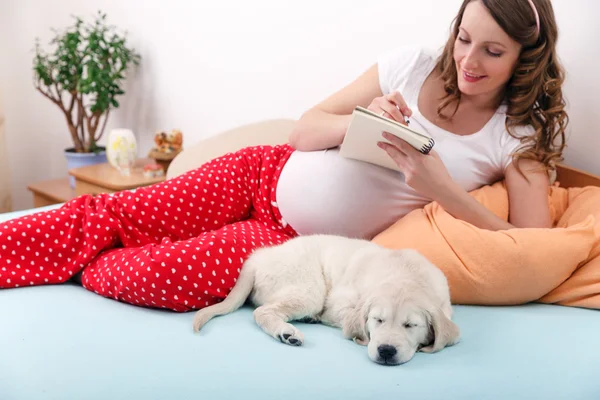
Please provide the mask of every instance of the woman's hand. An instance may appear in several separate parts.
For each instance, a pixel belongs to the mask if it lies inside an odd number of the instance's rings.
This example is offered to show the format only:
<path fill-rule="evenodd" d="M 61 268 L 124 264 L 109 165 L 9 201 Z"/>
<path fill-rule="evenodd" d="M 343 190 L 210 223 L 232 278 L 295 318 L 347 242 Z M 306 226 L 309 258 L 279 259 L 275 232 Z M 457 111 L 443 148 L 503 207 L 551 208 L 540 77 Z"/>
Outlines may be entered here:
<path fill-rule="evenodd" d="M 374 98 L 367 108 L 369 110 L 375 113 L 394 120 L 403 124 L 406 125 L 404 117 L 411 117 L 412 112 L 399 92 L 396 91 L 386 95 Z"/>
<path fill-rule="evenodd" d="M 526 179 L 517 177 L 518 173 L 509 168 L 506 180 L 508 188 L 511 210 L 511 221 L 505 221 L 494 214 L 469 194 L 453 180 L 439 156 L 433 149 L 427 156 L 419 152 L 406 142 L 388 133 L 384 133 L 383 137 L 392 143 L 379 142 L 378 146 L 385 150 L 398 166 L 403 173 L 407 184 L 422 195 L 436 202 L 449 213 L 455 217 L 483 229 L 494 230 L 501 230 L 512 229 L 517 226 L 528 227 L 551 227 L 552 223 L 547 203 L 547 175 L 540 173 L 534 177 L 532 172 L 527 171 L 533 183 L 526 184 Z"/>
<path fill-rule="evenodd" d="M 379 142 L 378 146 L 386 151 L 403 173 L 406 184 L 422 195 L 436 201 L 440 200 L 449 193 L 450 189 L 454 189 L 455 183 L 437 152 L 433 149 L 427 155 L 420 152 L 403 140 L 391 134 L 384 132 L 383 137 L 393 143 Z"/>

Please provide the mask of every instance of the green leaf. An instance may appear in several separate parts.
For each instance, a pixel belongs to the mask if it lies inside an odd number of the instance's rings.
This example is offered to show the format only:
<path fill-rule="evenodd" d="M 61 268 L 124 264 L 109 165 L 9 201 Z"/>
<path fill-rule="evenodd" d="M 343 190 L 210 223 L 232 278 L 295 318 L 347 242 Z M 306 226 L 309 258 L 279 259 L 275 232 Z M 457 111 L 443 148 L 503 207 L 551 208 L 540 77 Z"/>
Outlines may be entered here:
<path fill-rule="evenodd" d="M 120 104 L 117 97 L 125 94 L 124 85 L 126 74 L 133 65 L 139 65 L 141 57 L 127 42 L 127 34 L 121 32 L 114 26 L 107 23 L 107 14 L 99 10 L 91 23 L 78 16 L 73 16 L 73 23 L 62 30 L 52 29 L 54 35 L 48 42 L 48 53 L 43 50 L 38 38 L 35 39 L 35 48 L 32 67 L 36 84 L 47 90 L 49 86 L 57 86 L 70 100 L 71 95 L 82 99 L 87 115 L 98 112 L 103 113 L 111 107 L 118 108 Z M 95 146 L 84 122 L 84 142 Z"/>

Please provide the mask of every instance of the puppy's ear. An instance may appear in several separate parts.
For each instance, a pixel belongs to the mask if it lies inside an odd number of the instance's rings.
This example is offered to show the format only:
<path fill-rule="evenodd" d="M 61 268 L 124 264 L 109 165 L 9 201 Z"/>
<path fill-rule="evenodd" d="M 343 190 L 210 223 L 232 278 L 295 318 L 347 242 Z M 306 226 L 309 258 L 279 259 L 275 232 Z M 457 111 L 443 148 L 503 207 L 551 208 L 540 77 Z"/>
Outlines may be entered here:
<path fill-rule="evenodd" d="M 368 330 L 366 325 L 370 306 L 368 302 L 360 301 L 345 315 L 342 325 L 343 334 L 346 339 L 353 339 L 354 342 L 360 345 L 366 346 L 369 342 L 370 338 Z"/>
<path fill-rule="evenodd" d="M 457 325 L 444 314 L 437 306 L 433 311 L 428 311 L 431 329 L 433 334 L 432 343 L 421 348 L 420 351 L 428 353 L 436 352 L 444 348 L 444 347 L 453 345 L 459 341 L 460 335 L 460 330 Z"/>

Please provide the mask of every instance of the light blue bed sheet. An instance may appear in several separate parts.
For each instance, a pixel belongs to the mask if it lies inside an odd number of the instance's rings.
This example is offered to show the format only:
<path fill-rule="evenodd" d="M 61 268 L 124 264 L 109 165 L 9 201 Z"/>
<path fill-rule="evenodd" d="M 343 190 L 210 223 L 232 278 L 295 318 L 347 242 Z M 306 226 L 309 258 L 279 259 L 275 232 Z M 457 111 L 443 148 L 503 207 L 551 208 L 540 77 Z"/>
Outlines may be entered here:
<path fill-rule="evenodd" d="M 365 348 L 343 339 L 340 330 L 320 325 L 298 324 L 305 334 L 305 346 L 289 347 L 264 334 L 255 324 L 249 307 L 213 320 L 198 335 L 192 332 L 193 313 L 180 314 L 137 307 L 103 298 L 73 284 L 0 290 L 0 400 L 69 399 L 127 400 L 226 399 L 478 399 L 600 399 L 600 315 L 597 311 L 537 304 L 514 307 L 455 306 L 455 319 L 462 331 L 461 343 L 434 354 L 419 353 L 407 364 L 392 367 L 377 365 L 368 359 Z M 25 213 L 0 215 L 0 220 Z"/>

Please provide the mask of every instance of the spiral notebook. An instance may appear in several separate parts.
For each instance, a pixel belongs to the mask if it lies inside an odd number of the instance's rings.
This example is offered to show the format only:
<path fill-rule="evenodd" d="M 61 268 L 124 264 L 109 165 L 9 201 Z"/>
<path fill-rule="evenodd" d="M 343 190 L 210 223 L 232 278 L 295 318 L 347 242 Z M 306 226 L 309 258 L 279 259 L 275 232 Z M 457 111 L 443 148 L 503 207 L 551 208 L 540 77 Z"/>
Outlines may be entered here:
<path fill-rule="evenodd" d="M 401 124 L 396 121 L 379 115 L 358 105 L 353 112 L 351 121 L 347 129 L 345 137 L 340 147 L 340 155 L 346 158 L 354 159 L 367 162 L 398 171 L 399 169 L 395 163 L 385 151 L 377 146 L 377 142 L 383 141 L 384 142 L 390 142 L 381 136 L 384 131 L 394 135 L 405 141 L 423 154 L 428 154 L 435 144 L 434 138 Z"/>

